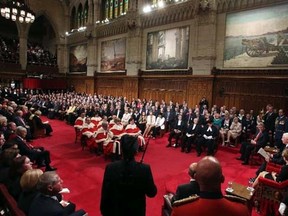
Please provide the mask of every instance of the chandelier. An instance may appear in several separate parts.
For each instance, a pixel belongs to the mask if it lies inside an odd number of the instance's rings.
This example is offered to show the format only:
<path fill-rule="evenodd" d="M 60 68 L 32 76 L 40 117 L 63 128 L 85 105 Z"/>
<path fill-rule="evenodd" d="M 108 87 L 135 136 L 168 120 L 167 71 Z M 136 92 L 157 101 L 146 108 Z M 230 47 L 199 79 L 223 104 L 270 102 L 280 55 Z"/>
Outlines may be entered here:
<path fill-rule="evenodd" d="M 35 15 L 33 11 L 25 4 L 25 0 L 7 0 L 5 1 L 3 0 L 1 6 L 0 4 L 1 11 L 1 15 L 7 19 L 11 19 L 13 21 L 18 21 L 21 23 L 25 22 L 26 23 L 33 23 L 35 19 Z"/>

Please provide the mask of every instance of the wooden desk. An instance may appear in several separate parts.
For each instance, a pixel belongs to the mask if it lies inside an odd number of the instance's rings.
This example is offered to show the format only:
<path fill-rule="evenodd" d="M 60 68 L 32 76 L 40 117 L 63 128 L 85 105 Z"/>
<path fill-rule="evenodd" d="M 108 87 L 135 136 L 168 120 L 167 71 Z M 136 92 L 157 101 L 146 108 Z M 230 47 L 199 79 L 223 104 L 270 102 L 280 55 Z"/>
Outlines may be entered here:
<path fill-rule="evenodd" d="M 247 185 L 243 185 L 235 182 L 232 182 L 232 187 L 233 191 L 231 192 L 225 190 L 228 195 L 231 195 L 239 197 L 244 199 L 247 200 L 247 206 L 250 212 L 252 212 L 253 205 L 252 198 L 255 191 L 255 189 L 252 193 L 246 188 L 248 187 Z"/>
<path fill-rule="evenodd" d="M 238 197 L 246 199 L 248 201 L 250 201 L 254 193 L 254 191 L 253 191 L 251 196 L 251 192 L 246 188 L 249 187 L 244 185 L 234 182 L 233 181 L 232 186 L 233 191 L 232 192 L 228 192 L 226 189 L 226 193 L 230 195 L 238 196 Z"/>

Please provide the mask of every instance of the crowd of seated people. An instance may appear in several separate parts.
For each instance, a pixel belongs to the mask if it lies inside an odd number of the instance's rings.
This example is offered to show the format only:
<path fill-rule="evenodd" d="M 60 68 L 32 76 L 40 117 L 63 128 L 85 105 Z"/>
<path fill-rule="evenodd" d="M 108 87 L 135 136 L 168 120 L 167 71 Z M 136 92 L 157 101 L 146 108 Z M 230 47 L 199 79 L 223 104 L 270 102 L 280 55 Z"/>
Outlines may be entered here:
<path fill-rule="evenodd" d="M 62 189 L 62 181 L 55 171 L 57 169 L 51 166 L 50 152 L 39 145 L 33 146 L 33 132 L 28 135 L 28 131 L 32 129 L 29 125 L 28 119 L 33 120 L 38 111 L 40 122 L 41 111 L 34 108 L 29 109 L 24 105 L 19 105 L 14 102 L 0 96 L 0 101 L 0 184 L 4 184 L 10 194 L 18 203 L 18 207 L 27 215 L 39 215 L 39 211 L 42 211 L 41 215 L 77 215 L 81 216 L 86 214 L 84 210 L 75 211 L 75 204 L 63 200 L 60 192 Z M 47 124 L 50 127 L 44 129 L 51 132 L 51 125 Z M 45 203 L 43 207 L 39 207 L 41 203 Z"/>
<path fill-rule="evenodd" d="M 49 66 L 57 66 L 57 60 L 56 56 L 52 55 L 49 51 L 44 49 L 40 44 L 31 42 L 28 42 L 27 53 L 27 60 L 28 64 L 40 65 Z"/>
<path fill-rule="evenodd" d="M 28 64 L 49 66 L 54 67 L 58 66 L 57 65 L 57 57 L 49 52 L 49 51 L 44 49 L 40 44 L 32 42 L 28 42 L 27 51 L 27 60 Z M 12 39 L 7 37 L 1 36 L 0 37 L 0 61 L 4 62 L 13 63 L 19 63 L 19 40 L 17 39 Z"/>
<path fill-rule="evenodd" d="M 281 147 L 281 137 L 284 132 L 288 130 L 287 118 L 283 115 L 283 111 L 281 108 L 278 115 L 274 110 L 272 105 L 267 105 L 266 112 L 262 109 L 257 117 L 252 109 L 246 113 L 244 109 L 238 110 L 235 106 L 229 109 L 225 106 L 219 107 L 215 104 L 209 109 L 208 103 L 204 100 L 194 107 L 189 107 L 185 101 L 181 104 L 172 102 L 158 101 L 142 99 L 133 99 L 129 101 L 124 97 L 118 97 L 70 92 L 52 92 L 44 94 L 27 94 L 26 106 L 31 107 L 37 110 L 41 110 L 43 114 L 49 117 L 64 120 L 69 124 L 74 125 L 76 120 L 81 115 L 85 115 L 82 117 L 89 117 L 94 126 L 87 126 L 85 134 L 89 140 L 88 145 L 97 148 L 100 146 L 95 143 L 95 138 L 98 129 L 102 128 L 103 121 L 107 121 L 108 126 L 107 130 L 110 130 L 115 120 L 125 128 L 129 123 L 130 119 L 133 118 L 135 124 L 141 133 L 141 137 L 147 138 L 152 135 L 156 139 L 159 135 L 161 127 L 169 133 L 168 143 L 167 147 L 171 146 L 176 147 L 181 146 L 181 151 L 189 153 L 194 145 L 198 156 L 207 148 L 208 155 L 214 155 L 219 144 L 225 146 L 233 146 L 239 143 L 243 143 L 241 152 L 245 155 L 244 148 L 249 148 L 246 158 L 242 157 L 243 163 L 247 164 L 251 153 L 255 148 L 252 142 L 259 141 L 257 137 L 257 133 L 259 129 L 258 125 L 263 123 L 263 129 L 267 134 L 264 144 L 274 145 L 274 140 L 276 145 Z M 116 142 L 118 137 L 113 135 L 112 140 Z M 114 147 L 108 148 L 116 151 L 117 147 L 113 144 Z M 160 122 L 164 120 L 164 124 Z M 118 152 L 110 152 L 113 154 Z M 238 142 L 231 142 L 234 140 Z"/>
<path fill-rule="evenodd" d="M 19 48 L 18 44 L 19 44 L 17 40 L 0 36 L 0 61 L 4 62 L 15 63 L 19 63 Z"/>
<path fill-rule="evenodd" d="M 268 144 L 277 146 L 282 152 L 285 147 L 281 136 L 288 131 L 288 120 L 282 109 L 278 109 L 278 114 L 270 104 L 266 106 L 266 112 L 262 109 L 257 116 L 252 109 L 246 113 L 244 109 L 237 111 L 236 106 L 229 109 L 225 106 L 219 107 L 214 104 L 210 110 L 207 102 L 202 101 L 194 107 L 189 107 L 185 101 L 182 104 L 171 102 L 136 99 L 129 101 L 124 97 L 118 97 L 70 92 L 49 92 L 43 93 L 26 90 L 18 90 L 24 92 L 25 102 L 21 106 L 1 97 L 0 114 L 0 138 L 4 137 L 6 128 L 12 130 L 8 134 L 14 134 L 11 139 L 15 139 L 15 135 L 23 140 L 28 138 L 26 134 L 29 129 L 29 119 L 34 115 L 36 111 L 40 111 L 49 118 L 55 118 L 63 120 L 72 125 L 86 137 L 86 144 L 97 153 L 112 156 L 112 159 L 119 158 L 121 153 L 119 140 L 125 133 L 138 137 L 139 151 L 144 148 L 148 137 L 152 136 L 157 140 L 161 129 L 168 133 L 168 147 L 181 147 L 181 151 L 189 153 L 194 146 L 199 157 L 206 147 L 208 155 L 214 155 L 219 144 L 229 145 L 236 137 L 241 145 L 241 158 L 244 165 L 248 164 L 251 153 Z M 36 156 L 26 155 L 40 167 L 49 165 L 49 153 L 41 153 L 47 150 L 39 149 L 41 155 L 40 159 Z M 8 143 L 9 148 L 5 150 L 16 148 L 15 143 Z M 10 123 L 11 119 L 17 119 L 14 123 L 19 127 L 15 129 L 15 125 Z M 16 118 L 23 118 L 25 124 L 19 125 L 23 121 Z M 0 144 L 2 152 L 5 144 Z M 33 151 L 34 146 L 30 146 L 29 150 Z M 21 130 L 27 132 L 21 135 Z M 18 153 L 23 154 L 23 148 Z"/>

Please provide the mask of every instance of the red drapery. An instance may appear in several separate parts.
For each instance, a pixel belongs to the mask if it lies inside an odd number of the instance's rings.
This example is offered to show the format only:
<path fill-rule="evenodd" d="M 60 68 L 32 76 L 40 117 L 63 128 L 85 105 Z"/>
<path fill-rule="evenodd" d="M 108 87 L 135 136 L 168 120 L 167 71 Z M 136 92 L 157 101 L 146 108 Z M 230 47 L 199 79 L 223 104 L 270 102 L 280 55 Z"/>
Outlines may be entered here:
<path fill-rule="evenodd" d="M 44 79 L 30 78 L 26 78 L 24 79 L 23 80 L 23 88 L 34 89 L 66 89 L 66 80 L 62 79 Z"/>

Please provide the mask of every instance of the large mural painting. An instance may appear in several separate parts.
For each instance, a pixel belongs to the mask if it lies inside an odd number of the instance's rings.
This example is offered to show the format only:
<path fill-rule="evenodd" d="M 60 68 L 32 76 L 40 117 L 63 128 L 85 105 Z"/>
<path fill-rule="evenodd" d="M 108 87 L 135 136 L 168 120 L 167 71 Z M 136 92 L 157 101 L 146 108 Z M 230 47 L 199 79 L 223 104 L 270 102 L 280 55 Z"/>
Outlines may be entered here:
<path fill-rule="evenodd" d="M 188 61 L 189 39 L 189 27 L 180 27 L 182 28 L 177 28 L 166 30 L 148 33 L 147 40 L 146 70 L 157 69 L 188 69 Z"/>
<path fill-rule="evenodd" d="M 87 44 L 81 44 L 83 45 L 79 45 L 70 47 L 70 61 L 69 66 L 70 72 L 87 72 Z"/>
<path fill-rule="evenodd" d="M 101 72 L 118 71 L 125 71 L 125 67 L 126 47 L 126 40 L 125 38 L 121 38 L 115 40 L 105 41 L 101 43 Z"/>
<path fill-rule="evenodd" d="M 224 67 L 230 68 L 237 67 L 263 67 L 286 66 L 288 65 L 288 4 L 278 5 L 270 7 L 235 13 L 228 14 L 226 18 L 226 35 L 225 40 L 224 63 Z"/>

